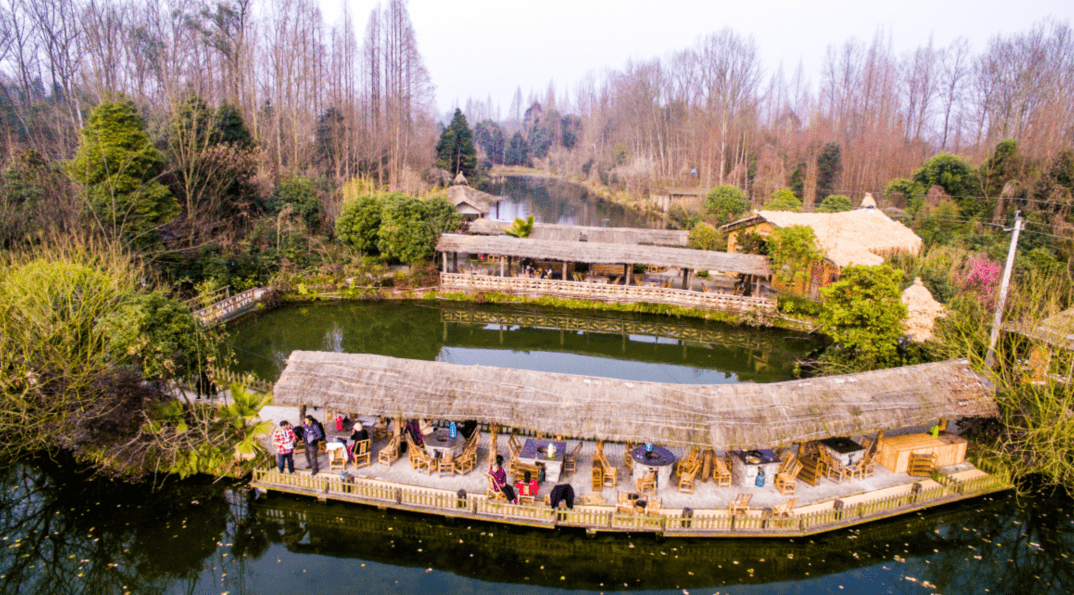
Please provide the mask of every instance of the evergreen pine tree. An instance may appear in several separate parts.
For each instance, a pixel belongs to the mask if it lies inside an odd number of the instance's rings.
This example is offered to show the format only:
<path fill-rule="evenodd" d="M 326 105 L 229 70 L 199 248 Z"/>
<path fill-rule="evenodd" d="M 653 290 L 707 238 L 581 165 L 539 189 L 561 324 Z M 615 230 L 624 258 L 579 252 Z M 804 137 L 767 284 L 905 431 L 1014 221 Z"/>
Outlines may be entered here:
<path fill-rule="evenodd" d="M 121 96 L 113 100 L 104 102 L 93 109 L 83 130 L 78 154 L 68 165 L 69 174 L 85 188 L 90 208 L 102 227 L 127 241 L 143 245 L 152 242 L 152 229 L 169 221 L 178 211 L 178 203 L 168 187 L 158 180 L 165 163 L 164 155 L 153 146 L 146 132 L 145 122 L 129 99 Z"/>
<path fill-rule="evenodd" d="M 437 166 L 450 171 L 454 175 L 461 171 L 466 178 L 471 179 L 476 175 L 477 158 L 472 134 L 465 117 L 460 110 L 456 109 L 451 123 L 442 133 L 436 147 L 437 153 Z"/>

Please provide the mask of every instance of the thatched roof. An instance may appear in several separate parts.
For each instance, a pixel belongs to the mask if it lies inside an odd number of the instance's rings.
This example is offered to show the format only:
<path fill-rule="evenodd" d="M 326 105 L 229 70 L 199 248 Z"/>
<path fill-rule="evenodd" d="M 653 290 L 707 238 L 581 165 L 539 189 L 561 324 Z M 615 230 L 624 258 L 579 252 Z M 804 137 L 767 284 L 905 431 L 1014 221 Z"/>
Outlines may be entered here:
<path fill-rule="evenodd" d="M 692 269 L 739 273 L 766 277 L 770 275 L 767 258 L 762 256 L 690 249 L 595 242 L 569 242 L 546 240 L 522 239 L 506 236 L 478 236 L 445 234 L 440 237 L 436 249 L 440 252 L 464 252 L 474 254 L 487 254 L 597 264 L 648 264 Z"/>
<path fill-rule="evenodd" d="M 500 197 L 495 196 L 475 189 L 466 185 L 452 185 L 447 190 L 447 199 L 450 203 L 458 208 L 463 205 L 468 205 L 475 211 L 482 215 L 486 215 L 490 212 L 492 204 L 500 200 Z"/>
<path fill-rule="evenodd" d="M 860 209 L 852 211 L 835 213 L 800 213 L 780 211 L 761 211 L 749 217 L 727 224 L 720 229 L 734 231 L 767 222 L 776 227 L 805 226 L 813 229 L 820 247 L 831 261 L 839 267 L 844 267 L 852 264 L 872 266 L 883 264 L 885 256 L 897 252 L 917 253 L 922 246 L 922 239 L 903 224 L 894 221 L 877 209 Z"/>
<path fill-rule="evenodd" d="M 584 226 L 535 222 L 534 228 L 528 239 L 535 239 L 561 241 L 581 241 L 646 245 L 658 245 L 684 248 L 688 246 L 689 232 L 681 230 L 668 230 L 637 228 Z M 472 234 L 489 235 L 504 235 L 504 227 L 510 227 L 509 223 L 485 219 L 477 219 L 471 223 L 469 230 Z"/>
<path fill-rule="evenodd" d="M 931 338 L 936 318 L 942 315 L 944 311 L 944 306 L 934 299 L 930 291 L 923 284 L 918 276 L 911 285 L 902 293 L 901 300 L 903 304 L 907 306 L 907 319 L 904 326 L 906 333 L 914 341 L 922 342 Z"/>
<path fill-rule="evenodd" d="M 992 387 L 964 361 L 950 361 L 848 375 L 766 384 L 680 385 L 404 359 L 365 354 L 294 351 L 273 391 L 276 405 L 307 405 L 391 417 L 464 420 L 470 419 L 551 434 L 561 434 L 578 438 L 708 447 L 717 449 L 759 447 L 931 423 L 944 418 L 996 414 Z"/>
<path fill-rule="evenodd" d="M 452 184 L 457 185 L 468 185 L 467 180 L 462 171 L 459 171 L 453 180 Z"/>

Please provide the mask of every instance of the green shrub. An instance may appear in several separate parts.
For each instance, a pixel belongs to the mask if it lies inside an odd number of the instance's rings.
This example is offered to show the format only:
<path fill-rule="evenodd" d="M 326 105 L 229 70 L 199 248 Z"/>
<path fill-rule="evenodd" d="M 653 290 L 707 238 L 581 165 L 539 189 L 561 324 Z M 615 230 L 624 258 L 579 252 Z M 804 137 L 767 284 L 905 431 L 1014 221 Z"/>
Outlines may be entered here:
<path fill-rule="evenodd" d="M 823 200 L 817 208 L 815 212 L 828 213 L 843 212 L 852 210 L 853 206 L 849 198 L 843 195 L 829 195 Z"/>
<path fill-rule="evenodd" d="M 689 233 L 688 247 L 692 249 L 716 251 L 726 251 L 727 243 L 727 234 L 705 223 L 698 223 Z"/>
<path fill-rule="evenodd" d="M 774 192 L 771 199 L 765 203 L 764 209 L 772 211 L 783 211 L 800 212 L 802 207 L 802 203 L 794 194 L 790 189 L 783 188 Z"/>
<path fill-rule="evenodd" d="M 705 200 L 705 211 L 719 226 L 739 218 L 750 208 L 750 202 L 745 192 L 733 185 L 721 185 L 710 191 Z"/>

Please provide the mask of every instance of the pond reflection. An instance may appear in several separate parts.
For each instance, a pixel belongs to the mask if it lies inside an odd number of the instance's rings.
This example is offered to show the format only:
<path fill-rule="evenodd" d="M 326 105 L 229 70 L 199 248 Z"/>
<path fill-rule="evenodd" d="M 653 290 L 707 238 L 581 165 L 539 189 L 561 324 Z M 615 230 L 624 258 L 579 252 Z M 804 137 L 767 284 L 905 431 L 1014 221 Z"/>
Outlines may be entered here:
<path fill-rule="evenodd" d="M 1074 525 L 1071 500 L 1063 495 L 1038 493 L 1023 498 L 1000 494 L 810 538 L 786 539 L 659 539 L 649 535 L 585 535 L 584 531 L 536 529 L 470 522 L 274 494 L 259 497 L 227 482 L 172 481 L 160 486 L 120 483 L 73 473 L 48 462 L 17 465 L 2 472 L 0 593 L 291 593 L 315 591 L 338 593 L 501 593 L 505 587 L 520 593 L 583 591 L 766 593 L 955 593 L 1010 592 L 1067 593 L 1071 584 Z"/>
<path fill-rule="evenodd" d="M 571 312 L 535 307 L 485 306 L 448 303 L 384 303 L 354 302 L 290 305 L 243 321 L 232 331 L 230 343 L 235 349 L 238 370 L 251 371 L 265 380 L 276 380 L 292 350 L 321 350 L 354 353 L 371 353 L 396 357 L 601 376 L 631 380 L 701 384 L 728 382 L 769 382 L 792 379 L 795 363 L 818 345 L 818 339 L 780 330 L 740 327 L 714 322 L 632 314 Z"/>
<path fill-rule="evenodd" d="M 489 218 L 510 222 L 515 218 L 525 218 L 532 214 L 536 222 L 547 223 L 605 227 L 625 227 L 658 228 L 663 226 L 660 218 L 642 214 L 618 204 L 590 195 L 584 186 L 550 176 L 512 176 L 499 176 L 490 182 L 486 191 L 494 195 L 503 197 L 498 208 L 494 206 Z"/>

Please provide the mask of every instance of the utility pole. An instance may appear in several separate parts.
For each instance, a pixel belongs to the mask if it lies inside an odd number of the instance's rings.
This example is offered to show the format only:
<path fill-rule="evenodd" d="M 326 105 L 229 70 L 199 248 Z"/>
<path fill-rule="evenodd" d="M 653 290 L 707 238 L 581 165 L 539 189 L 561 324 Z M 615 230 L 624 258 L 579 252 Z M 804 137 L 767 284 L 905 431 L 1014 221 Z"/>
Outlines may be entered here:
<path fill-rule="evenodd" d="M 995 363 L 995 350 L 1001 328 L 1003 311 L 1006 299 L 1016 251 L 1019 234 L 1021 230 L 1023 221 L 1020 215 L 1020 211 L 1016 211 L 1014 228 L 1000 288 L 1000 293 L 990 337 L 989 348 L 986 355 L 985 364 L 990 369 Z"/>

